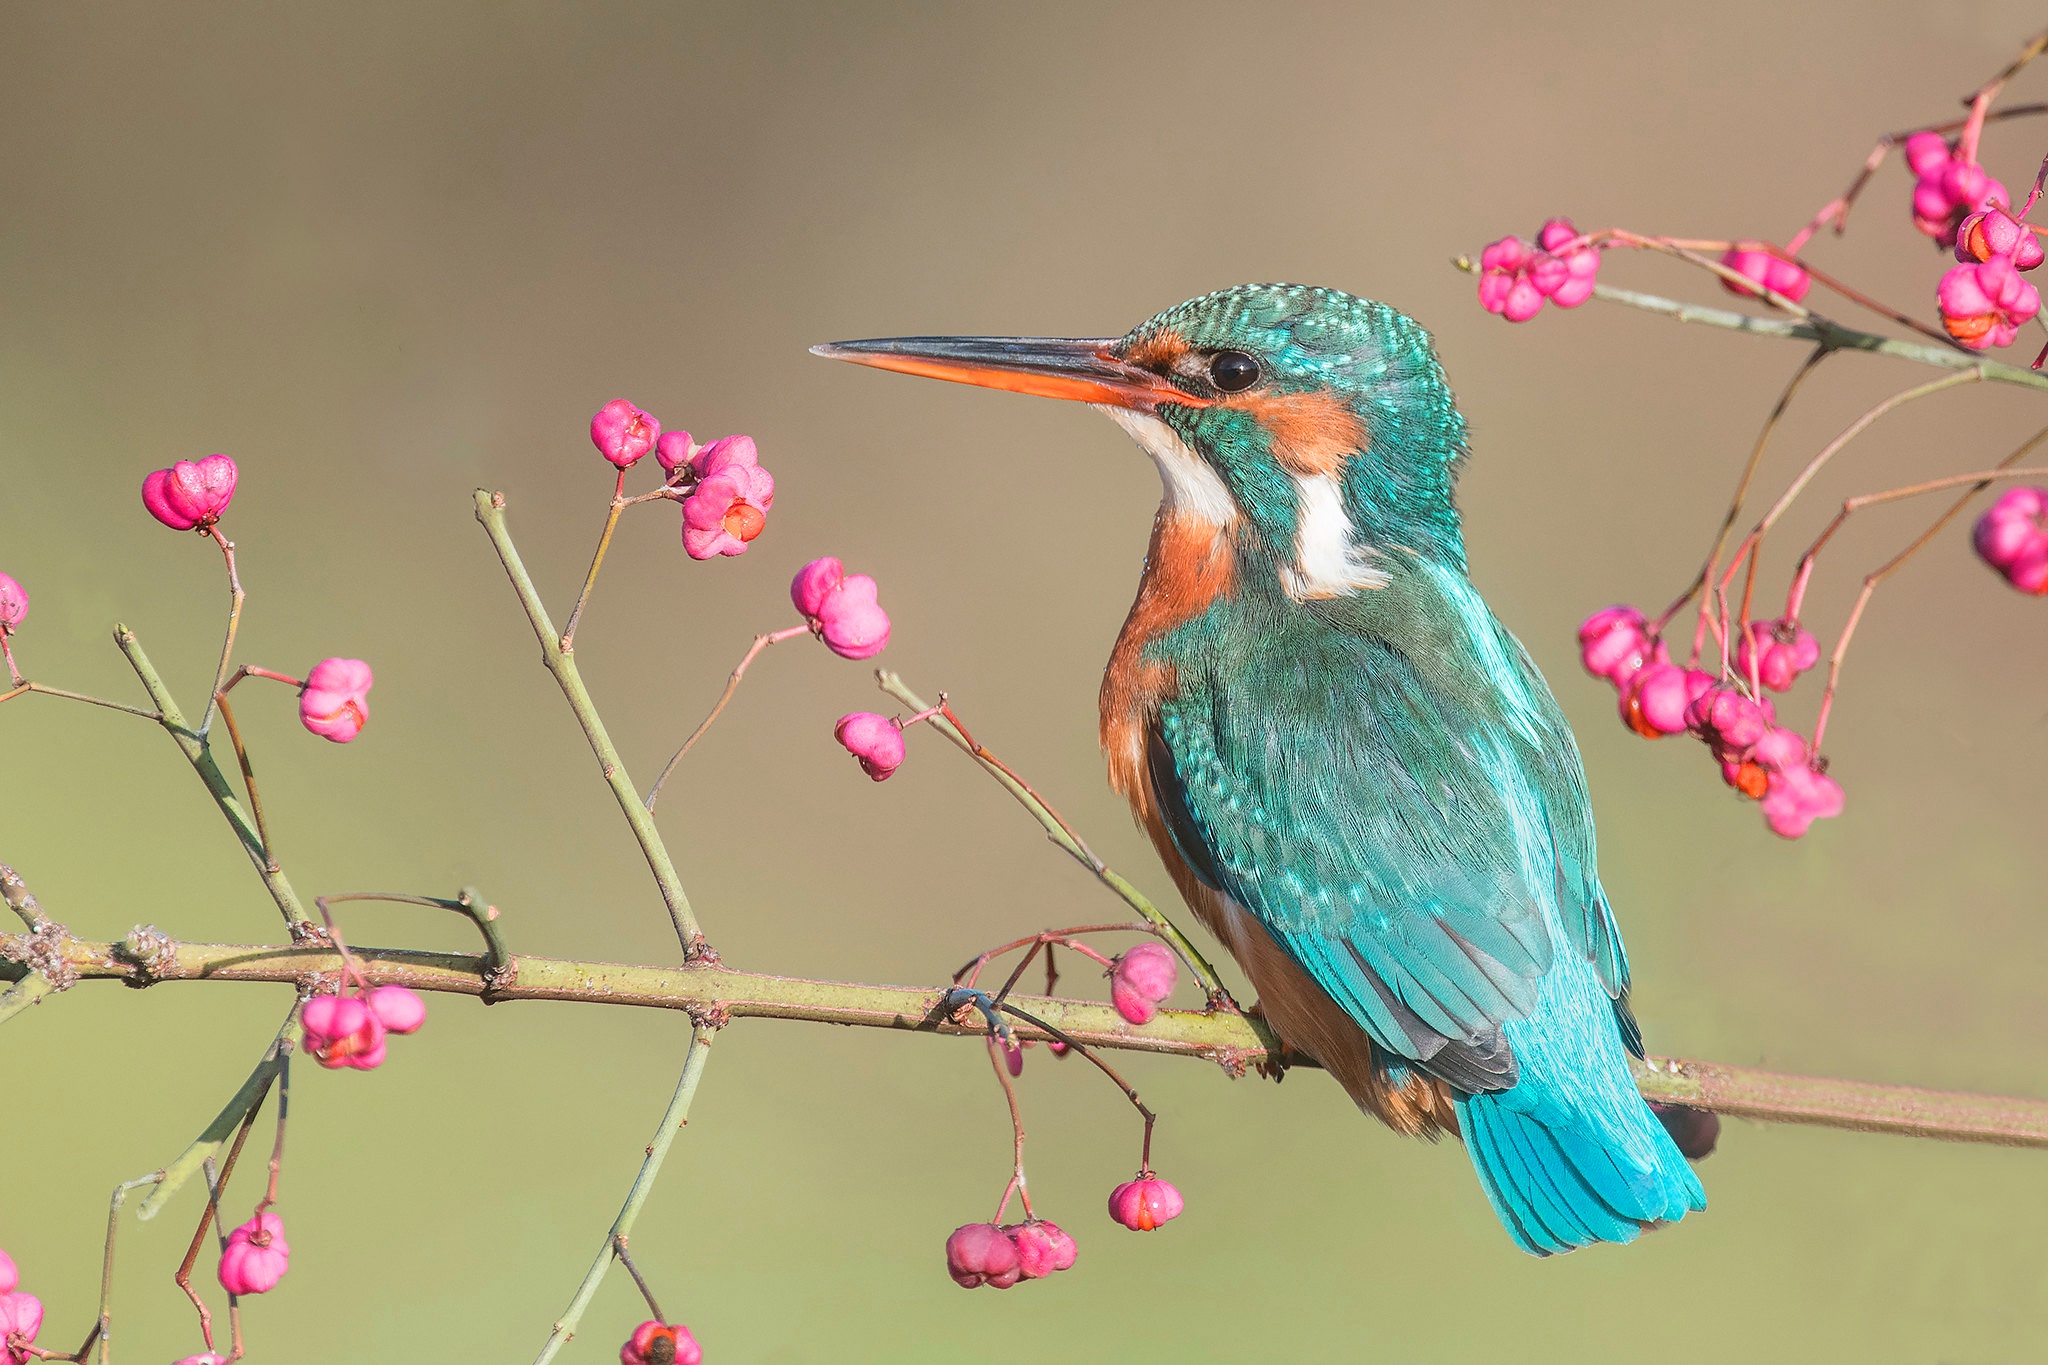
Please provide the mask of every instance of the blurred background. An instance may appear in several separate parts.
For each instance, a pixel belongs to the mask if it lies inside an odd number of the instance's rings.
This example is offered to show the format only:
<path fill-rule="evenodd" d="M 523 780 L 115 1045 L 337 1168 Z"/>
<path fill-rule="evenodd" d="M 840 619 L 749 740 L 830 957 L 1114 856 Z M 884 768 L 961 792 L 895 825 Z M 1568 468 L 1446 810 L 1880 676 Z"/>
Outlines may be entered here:
<path fill-rule="evenodd" d="M 505 490 L 514 532 L 560 620 L 588 561 L 612 478 L 585 435 L 590 412 L 620 394 L 700 436 L 749 431 L 780 484 L 769 528 L 742 559 L 690 563 L 667 506 L 630 513 L 577 644 L 585 672 L 641 786 L 703 712 L 753 633 L 790 623 L 789 574 L 828 552 L 879 578 L 896 630 L 884 663 L 961 713 L 1162 905 L 1172 890 L 1101 774 L 1094 691 L 1140 567 L 1157 481 L 1123 436 L 1085 409 L 859 371 L 806 356 L 814 341 L 911 332 L 1114 334 L 1187 296 L 1247 279 L 1321 283 L 1392 301 L 1433 328 L 1475 435 L 1463 496 L 1476 580 L 1550 675 L 1583 744 L 1652 1049 L 1793 1071 L 2041 1096 L 2047 616 L 1976 563 L 1959 526 L 1874 601 L 1828 738 L 1849 810 L 1796 845 L 1774 840 L 1692 744 L 1637 741 L 1575 664 L 1574 624 L 1610 600 L 1660 607 L 1693 572 L 1757 426 L 1801 349 L 1596 304 L 1513 328 L 1483 313 L 1448 258 L 1553 215 L 1679 234 L 1788 236 L 1847 181 L 1878 133 L 1942 119 L 2041 22 L 2024 3 L 1803 7 L 1219 5 L 440 5 L 20 5 L 0 15 L 0 564 L 35 595 L 18 651 L 38 680 L 140 701 L 107 631 L 132 625 L 192 709 L 213 666 L 224 596 L 217 554 L 150 521 L 136 493 L 148 469 L 220 449 L 243 470 L 230 521 L 250 593 L 241 658 L 296 674 L 328 654 L 375 664 L 374 723 L 347 749 L 301 732 L 286 690 L 254 683 L 241 707 L 285 865 L 301 891 L 485 889 L 516 952 L 667 962 L 676 951 L 657 896 L 470 511 L 473 486 Z M 1079 1270 L 1009 1294 L 962 1294 L 941 1270 L 946 1232 L 989 1211 L 1005 1177 L 1009 1129 L 979 1046 L 764 1021 L 729 1028 L 633 1248 L 667 1306 L 725 1362 L 952 1359 L 970 1341 L 1018 1358 L 1224 1359 L 2007 1361 L 2037 1357 L 2048 1285 L 2048 1155 L 1732 1122 L 1704 1169 L 1712 1210 L 1632 1248 L 1531 1261 L 1495 1225 L 1461 1152 L 1398 1141 L 1309 1071 L 1279 1086 L 1180 1061 L 1133 1060 L 1189 1212 L 1157 1236 L 1128 1236 L 1100 1208 L 1135 1163 L 1137 1124 L 1099 1076 L 1036 1051 L 1022 1083 L 1040 1208 L 1079 1235 Z M 686 1023 L 657 1012 L 435 998 L 428 1026 L 370 1075 L 299 1068 L 282 1194 L 293 1274 L 246 1314 L 256 1360 L 528 1359 L 598 1246 L 675 1078 Z M 871 785 L 830 740 L 838 714 L 881 705 L 866 669 L 799 640 L 766 656 L 659 812 L 707 930 L 732 965 L 846 979 L 932 983 L 981 946 L 1116 907 L 956 752 L 921 734 L 895 781 Z M 290 1002 L 286 987 L 89 986 L 12 1021 L 0 1043 L 0 1239 L 49 1308 L 43 1346 L 69 1350 L 92 1318 L 107 1190 L 175 1155 L 248 1071 Z M 32 696 L 0 709 L 0 853 L 78 935 L 274 941 L 276 912 L 172 743 L 135 719 Z M 1991 464 L 2042 421 L 2038 393 L 1988 388 L 1946 394 L 1886 421 L 1822 479 L 1766 558 L 1769 592 L 1843 495 Z M 123 1235 L 116 1304 L 124 1360 L 167 1360 L 200 1348 L 171 1274 L 201 1207 L 194 1189 Z M 1906 220 L 1907 175 L 1893 164 L 1818 262 L 1924 314 L 1943 261 Z M 1782 431 L 1766 491 L 1878 396 L 1927 376 L 1900 361 L 1848 356 L 1825 366 Z M 1933 511 L 1869 512 L 1823 563 L 1810 614 L 1832 634 L 1860 579 Z M 397 906 L 348 906 L 351 939 L 468 950 L 461 921 Z M 643 1311 L 615 1273 L 563 1359 L 607 1361 Z M 1719 290 L 1669 261 L 1611 256 L 1608 281 L 1720 303 Z M 1989 168 L 2022 186 L 2048 130 L 2021 122 L 1988 134 Z"/>

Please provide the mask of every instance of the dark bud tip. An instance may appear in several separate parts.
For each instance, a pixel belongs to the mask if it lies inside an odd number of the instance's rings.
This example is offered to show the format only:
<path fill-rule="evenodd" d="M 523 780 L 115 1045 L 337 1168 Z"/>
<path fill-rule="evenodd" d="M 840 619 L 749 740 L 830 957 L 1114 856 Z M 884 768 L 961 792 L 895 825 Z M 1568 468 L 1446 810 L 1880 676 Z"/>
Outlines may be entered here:
<path fill-rule="evenodd" d="M 1711 1155 L 1716 1148 L 1721 1127 L 1720 1117 L 1711 1111 L 1681 1104 L 1670 1104 L 1651 1101 L 1650 1106 L 1680 1151 L 1687 1159 L 1697 1162 Z"/>

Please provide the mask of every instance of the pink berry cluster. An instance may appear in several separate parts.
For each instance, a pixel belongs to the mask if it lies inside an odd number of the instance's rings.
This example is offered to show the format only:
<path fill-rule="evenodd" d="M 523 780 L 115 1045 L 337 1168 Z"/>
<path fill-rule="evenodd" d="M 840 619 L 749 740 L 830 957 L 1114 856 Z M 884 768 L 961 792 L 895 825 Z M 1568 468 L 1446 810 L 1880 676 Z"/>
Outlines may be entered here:
<path fill-rule="evenodd" d="M 412 1034 L 425 1023 L 426 1005 L 418 995 L 402 985 L 382 985 L 358 994 L 316 996 L 307 1001 L 300 1015 L 306 1049 L 324 1068 L 369 1071 L 381 1065 L 385 1058 L 387 1034 Z"/>
<path fill-rule="evenodd" d="M 591 438 L 599 453 L 622 472 L 653 452 L 667 475 L 667 486 L 678 491 L 682 514 L 682 540 L 687 554 L 698 560 L 741 555 L 761 533 L 774 501 L 774 477 L 761 466 L 753 438 L 735 434 L 700 445 L 685 430 L 663 431 L 659 420 L 623 398 L 604 405 L 591 419 Z"/>
<path fill-rule="evenodd" d="M 2019 591 L 2039 596 L 2048 596 L 2048 487 L 2022 486 L 2008 489 L 1979 520 L 1974 531 L 1974 545 L 1980 557 Z"/>
<path fill-rule="evenodd" d="M 0 1365 L 23 1365 L 36 1357 L 31 1349 L 40 1331 L 44 1315 L 43 1305 L 36 1295 L 19 1290 L 19 1273 L 15 1262 L 4 1249 L 0 1249 Z"/>
<path fill-rule="evenodd" d="M 1109 973 L 1112 1005 L 1124 1019 L 1135 1025 L 1143 1025 L 1155 1018 L 1159 1006 L 1170 996 L 1178 981 L 1178 962 L 1172 950 L 1157 942 L 1143 942 L 1127 950 L 1115 960 Z"/>
<path fill-rule="evenodd" d="M 702 1365 L 702 1349 L 688 1328 L 681 1324 L 664 1323 L 658 1320 L 647 1320 L 640 1324 L 620 1350 L 621 1365 Z"/>
<path fill-rule="evenodd" d="M 1840 815 L 1845 795 L 1800 734 L 1776 724 L 1775 709 L 1762 690 L 1784 691 L 1818 662 L 1819 650 L 1812 636 L 1791 619 L 1752 623 L 1735 647 L 1735 676 L 1719 683 L 1706 671 L 1672 664 L 1663 641 L 1654 637 L 1643 614 L 1634 607 L 1615 605 L 1590 615 L 1579 629 L 1582 667 L 1616 687 L 1622 720 L 1637 733 L 1653 739 L 1688 731 L 1707 745 L 1720 767 L 1725 782 L 1744 796 L 1759 801 L 1769 829 L 1787 839 L 1802 837 L 1816 820 Z"/>
<path fill-rule="evenodd" d="M 2005 187 L 1939 133 L 1920 132 L 1907 139 L 1902 152 L 1916 179 L 1912 205 L 1915 226 L 1944 246 L 1952 246 L 1958 264 L 1942 275 L 1935 294 L 1944 330 L 1962 346 L 1979 351 L 2013 344 L 2021 327 L 2041 311 L 2039 290 L 2020 275 L 2040 265 L 2044 252 L 2030 226 L 2010 212 L 2011 200 Z"/>
<path fill-rule="evenodd" d="M 1954 245 L 1965 217 L 1990 205 L 2011 203 L 2006 187 L 1971 160 L 1964 159 L 1957 144 L 1930 130 L 1911 135 L 1903 144 L 1904 159 L 1917 181 L 1911 198 L 1914 226 L 1944 247 Z"/>
<path fill-rule="evenodd" d="M 1078 1252 L 1073 1238 L 1053 1222 L 1032 1218 L 1022 1223 L 999 1226 L 992 1223 L 973 1223 L 961 1226 L 948 1237 L 945 1247 L 947 1270 L 956 1283 L 965 1288 L 988 1287 L 1004 1290 L 1022 1281 L 1040 1279 L 1073 1266 Z"/>
<path fill-rule="evenodd" d="M 1592 297 L 1600 262 L 1599 250 L 1588 246 L 1571 246 L 1580 236 L 1568 218 L 1546 220 L 1533 244 L 1517 237 L 1503 238 L 1488 245 L 1482 253 L 1478 293 L 1485 310 L 1515 322 L 1527 321 L 1538 313 L 1546 300 L 1562 308 L 1578 307 Z"/>

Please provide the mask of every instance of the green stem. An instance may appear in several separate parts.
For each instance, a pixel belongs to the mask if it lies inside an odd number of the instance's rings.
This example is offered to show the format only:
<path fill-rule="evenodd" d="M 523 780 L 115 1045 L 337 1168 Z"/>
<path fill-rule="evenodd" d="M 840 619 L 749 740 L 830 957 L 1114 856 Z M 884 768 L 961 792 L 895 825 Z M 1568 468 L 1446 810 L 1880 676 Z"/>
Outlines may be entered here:
<path fill-rule="evenodd" d="M 480 489 L 475 494 L 476 516 L 490 537 L 542 647 L 543 661 L 556 679 L 577 718 L 654 877 L 689 963 L 713 958 L 652 815 L 644 805 L 580 677 L 573 654 L 565 651 L 533 582 L 508 534 L 503 496 Z"/>
<path fill-rule="evenodd" d="M 295 1046 L 300 1033 L 296 1005 L 248 1078 L 199 1137 L 153 1178 L 158 1186 L 139 1208 L 138 1219 L 145 1221 L 153 1218 L 178 1189 L 228 1142 L 247 1117 L 260 1107 L 285 1063 L 286 1054 Z"/>
<path fill-rule="evenodd" d="M 159 711 L 154 718 L 173 737 L 232 827 L 286 921 L 294 939 L 302 939 L 312 932 L 310 921 L 283 871 L 272 866 L 264 839 L 214 759 L 207 738 L 192 730 L 132 631 L 124 625 L 116 625 L 113 637 Z"/>
<path fill-rule="evenodd" d="M 0 993 L 0 1023 L 4 1023 L 15 1015 L 40 1002 L 55 991 L 54 985 L 39 972 L 31 971 Z"/>
<path fill-rule="evenodd" d="M 2048 373 L 1983 358 L 1977 354 L 1893 338 L 1850 328 L 1817 315 L 1804 322 L 1764 317 L 1678 301 L 1641 292 L 1597 285 L 1594 297 L 1687 322 L 1758 334 L 1817 343 L 1828 351 L 1866 351 L 1953 370 L 1979 370 L 1985 380 L 2048 390 Z"/>
<path fill-rule="evenodd" d="M 686 1121 L 716 1030 L 708 1024 L 699 1023 L 694 1026 L 678 1085 L 653 1137 L 628 1196 L 609 1231 L 603 1245 L 535 1361 L 535 1365 L 546 1365 L 574 1335 L 582 1316 L 646 1202 L 676 1136 Z"/>
<path fill-rule="evenodd" d="M 103 1254 L 102 1283 L 97 1324 L 94 1330 L 98 1348 L 96 1355 L 98 1365 L 109 1365 L 111 1350 L 111 1299 L 115 1259 L 115 1247 L 119 1224 L 119 1214 L 129 1192 L 144 1185 L 155 1184 L 161 1180 L 161 1174 L 153 1174 L 124 1182 L 116 1187 L 111 1196 L 107 1231 Z"/>
<path fill-rule="evenodd" d="M 1212 965 L 1178 927 L 1127 880 L 1105 864 L 1066 822 L 1026 783 L 972 739 L 945 714 L 935 714 L 926 722 L 974 759 L 1032 815 L 1053 843 L 1065 851 L 1161 933 L 1187 962 L 1212 1007 L 1236 1008 Z M 932 709 L 894 673 L 878 670 L 876 679 L 884 691 L 919 713 Z"/>
<path fill-rule="evenodd" d="M 0 862 L 0 898 L 25 924 L 32 933 L 39 932 L 49 922 L 43 914 L 39 903 L 17 871 L 11 866 Z"/>

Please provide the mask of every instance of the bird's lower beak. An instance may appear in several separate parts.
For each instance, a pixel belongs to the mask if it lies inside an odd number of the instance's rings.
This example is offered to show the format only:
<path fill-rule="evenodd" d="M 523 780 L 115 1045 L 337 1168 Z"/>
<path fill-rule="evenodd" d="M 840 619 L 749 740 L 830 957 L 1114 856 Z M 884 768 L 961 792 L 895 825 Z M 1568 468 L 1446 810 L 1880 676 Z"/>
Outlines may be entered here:
<path fill-rule="evenodd" d="M 1151 411 L 1163 402 L 1195 404 L 1199 401 L 1151 371 L 1123 362 L 1110 352 L 1115 340 L 985 337 L 907 337 L 822 344 L 810 348 L 813 354 L 883 369 L 1028 394 Z"/>

